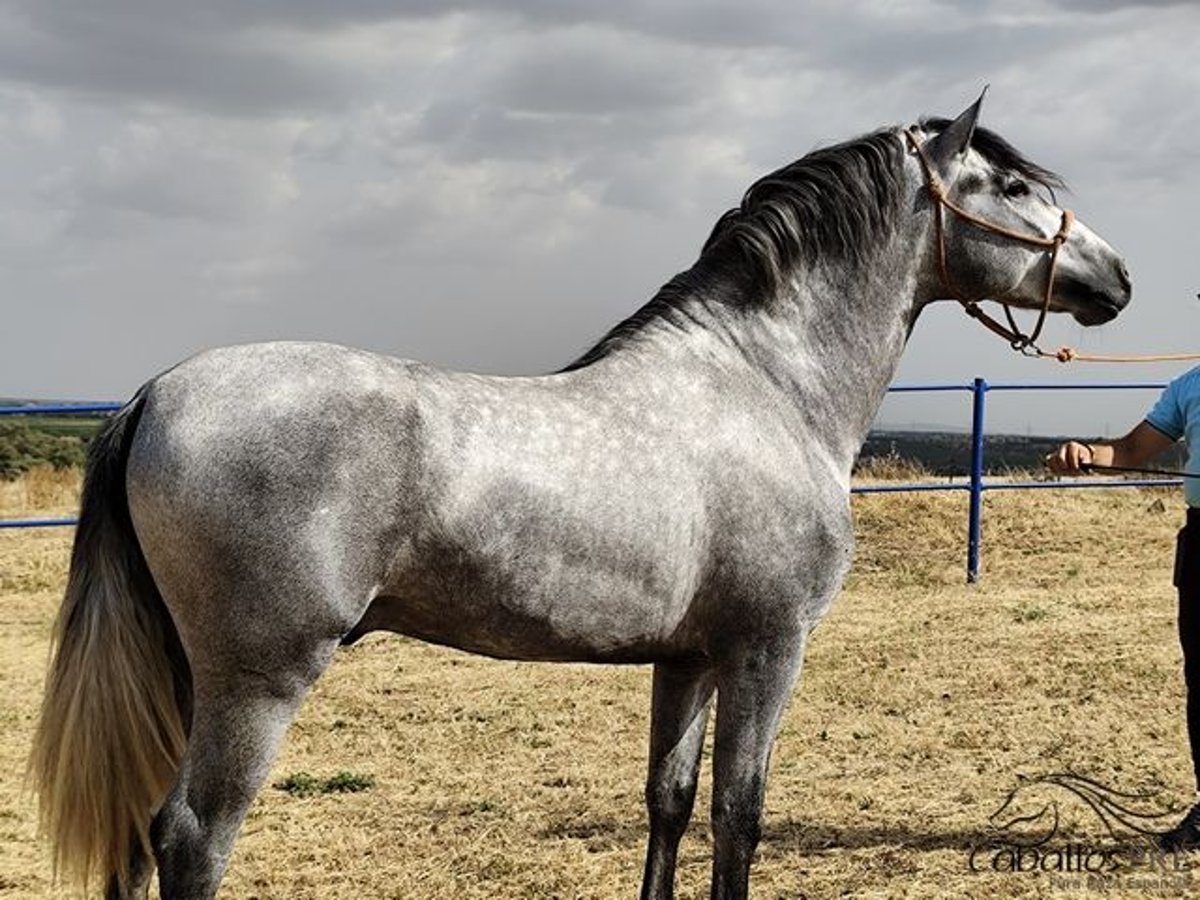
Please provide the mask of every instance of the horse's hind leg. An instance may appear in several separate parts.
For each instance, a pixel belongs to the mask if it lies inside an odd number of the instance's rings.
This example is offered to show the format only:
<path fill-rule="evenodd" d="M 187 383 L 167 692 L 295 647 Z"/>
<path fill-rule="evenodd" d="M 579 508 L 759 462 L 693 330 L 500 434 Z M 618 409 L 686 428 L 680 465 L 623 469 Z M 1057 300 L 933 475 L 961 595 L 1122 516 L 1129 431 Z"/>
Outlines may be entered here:
<path fill-rule="evenodd" d="M 105 892 L 105 900 L 143 900 L 147 897 L 154 869 L 153 861 L 143 848 L 139 838 L 135 836 L 132 842 L 133 847 L 130 858 L 128 883 L 123 885 L 116 875 L 111 876 Z"/>
<path fill-rule="evenodd" d="M 715 687 L 715 675 L 709 668 L 691 665 L 658 663 L 654 670 L 649 767 L 646 795 L 650 821 L 650 834 L 641 894 L 642 900 L 668 900 L 672 897 L 678 845 L 685 831 L 692 812 L 710 701 Z"/>
<path fill-rule="evenodd" d="M 174 900 L 208 900 L 215 895 L 245 813 L 263 783 L 286 730 L 312 682 L 325 669 L 337 645 L 336 640 L 313 641 L 306 652 L 297 652 L 298 658 L 279 668 L 241 654 L 238 661 L 222 660 L 221 666 L 193 666 L 194 698 L 192 726 L 179 777 L 151 828 L 163 898 Z"/>

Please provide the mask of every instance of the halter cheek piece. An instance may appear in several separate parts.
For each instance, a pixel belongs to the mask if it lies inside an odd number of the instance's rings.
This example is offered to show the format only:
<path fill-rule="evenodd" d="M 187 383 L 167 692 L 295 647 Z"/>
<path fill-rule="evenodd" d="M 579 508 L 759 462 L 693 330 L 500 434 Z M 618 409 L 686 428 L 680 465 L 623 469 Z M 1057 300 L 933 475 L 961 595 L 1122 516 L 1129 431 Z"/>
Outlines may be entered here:
<path fill-rule="evenodd" d="M 1052 297 L 1057 260 L 1060 248 L 1066 241 L 1074 221 L 1074 213 L 1069 209 L 1063 209 L 1059 230 L 1050 238 L 1017 232 L 976 216 L 951 201 L 913 128 L 905 129 L 905 134 L 921 162 L 929 193 L 934 202 L 935 225 L 940 272 L 943 284 L 950 297 L 958 300 L 966 313 L 1009 342 L 1013 349 L 1027 355 L 1044 355 L 1035 343 L 1042 329 Z M 944 209 L 982 229 L 1028 245 L 1051 250 L 1050 264 L 1044 297 L 1035 327 L 1029 335 L 1023 334 L 1015 322 L 1010 306 L 1002 302 L 1009 328 L 995 320 L 980 308 L 977 301 L 963 298 L 952 284 L 948 270 L 945 241 Z"/>

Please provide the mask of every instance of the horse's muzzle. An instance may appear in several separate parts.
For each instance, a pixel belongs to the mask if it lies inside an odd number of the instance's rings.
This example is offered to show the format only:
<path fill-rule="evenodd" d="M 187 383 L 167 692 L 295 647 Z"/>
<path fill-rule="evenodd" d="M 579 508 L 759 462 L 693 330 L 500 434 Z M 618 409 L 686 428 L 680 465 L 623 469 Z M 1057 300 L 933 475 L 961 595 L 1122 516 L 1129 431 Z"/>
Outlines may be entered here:
<path fill-rule="evenodd" d="M 1085 326 L 1101 325 L 1113 320 L 1130 302 L 1132 295 L 1132 284 L 1128 272 L 1123 263 L 1118 261 L 1111 284 L 1102 285 L 1088 284 L 1068 276 L 1061 277 L 1055 285 L 1054 295 L 1058 305 L 1069 311 L 1075 320 Z"/>

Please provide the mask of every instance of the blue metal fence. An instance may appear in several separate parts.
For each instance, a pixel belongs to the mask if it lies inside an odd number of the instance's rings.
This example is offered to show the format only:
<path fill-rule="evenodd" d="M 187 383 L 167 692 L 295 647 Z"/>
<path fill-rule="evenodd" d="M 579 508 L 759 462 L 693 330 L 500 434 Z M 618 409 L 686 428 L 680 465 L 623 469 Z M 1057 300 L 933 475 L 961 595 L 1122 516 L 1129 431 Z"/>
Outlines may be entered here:
<path fill-rule="evenodd" d="M 992 391 L 1154 390 L 1163 388 L 1166 384 L 1158 382 L 1080 383 L 1011 383 L 991 384 L 977 376 L 970 384 L 894 385 L 888 391 L 892 393 L 925 392 L 970 392 L 972 399 L 972 423 L 970 460 L 967 481 L 961 484 L 931 484 L 919 483 L 870 486 L 852 486 L 851 491 L 859 494 L 947 490 L 967 491 L 969 495 L 967 556 L 966 569 L 968 583 L 975 583 L 980 577 L 982 506 L 983 493 L 988 490 L 1113 488 L 1120 487 L 1179 486 L 1182 479 L 1104 479 L 1033 481 L 992 481 L 984 479 L 984 449 L 986 396 Z"/>
<path fill-rule="evenodd" d="M 0 416 L 22 416 L 75 415 L 83 417 L 96 417 L 114 412 L 120 409 L 123 404 L 110 402 L 78 403 L 0 406 Z M 11 519 L 0 519 L 0 530 L 15 528 L 72 526 L 77 524 L 77 518 Z"/>
<path fill-rule="evenodd" d="M 1165 384 L 1156 382 L 1060 383 L 1011 383 L 991 384 L 978 376 L 970 383 L 892 385 L 888 393 L 967 392 L 972 398 L 972 421 L 969 469 L 964 483 L 914 483 L 851 486 L 852 493 L 863 494 L 939 491 L 967 491 L 968 499 L 967 581 L 973 583 L 980 578 L 982 500 L 984 492 L 990 490 L 1004 490 L 1178 486 L 1181 479 L 1097 479 L 1041 481 L 993 481 L 984 479 L 984 449 L 986 398 L 991 391 L 1151 390 L 1163 388 Z M 122 403 L 69 403 L 25 406 L 0 406 L 0 416 L 61 415 L 97 416 L 117 411 Z M 66 526 L 77 524 L 74 518 L 0 520 L 0 529 L 11 528 Z"/>

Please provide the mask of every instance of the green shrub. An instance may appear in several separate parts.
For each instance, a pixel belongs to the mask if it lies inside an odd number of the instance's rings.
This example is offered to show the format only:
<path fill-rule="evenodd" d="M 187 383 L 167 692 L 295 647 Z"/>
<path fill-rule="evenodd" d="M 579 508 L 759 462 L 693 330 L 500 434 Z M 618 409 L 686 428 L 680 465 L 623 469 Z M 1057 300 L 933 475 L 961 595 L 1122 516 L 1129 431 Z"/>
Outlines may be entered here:
<path fill-rule="evenodd" d="M 85 443 L 82 437 L 69 435 L 54 435 L 21 422 L 0 420 L 0 478 L 10 480 L 35 466 L 48 464 L 58 469 L 82 466 L 85 456 Z"/>

